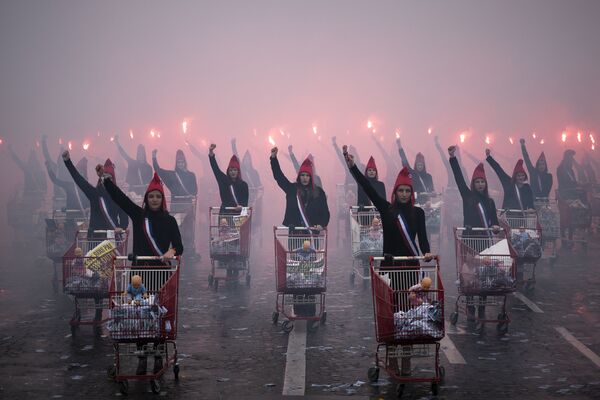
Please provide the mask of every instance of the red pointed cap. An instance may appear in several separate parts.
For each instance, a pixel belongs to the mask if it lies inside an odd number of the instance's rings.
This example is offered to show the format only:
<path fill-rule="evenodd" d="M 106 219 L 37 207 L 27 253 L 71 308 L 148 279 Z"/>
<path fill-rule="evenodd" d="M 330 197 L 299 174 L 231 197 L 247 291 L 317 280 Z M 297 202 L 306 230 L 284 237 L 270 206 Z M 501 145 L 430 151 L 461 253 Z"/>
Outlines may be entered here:
<path fill-rule="evenodd" d="M 422 170 L 426 172 L 426 166 L 425 159 L 424 155 L 420 152 L 416 155 L 414 166 L 415 171 L 416 169 L 416 164 L 420 162 L 421 164 L 422 162 L 424 169 Z"/>
<path fill-rule="evenodd" d="M 541 161 L 547 162 L 546 161 L 545 153 L 543 151 L 538 158 L 536 162 L 536 165 Z"/>
<path fill-rule="evenodd" d="M 375 161 L 375 159 L 371 156 L 368 161 L 366 166 L 365 173 L 365 175 L 368 169 L 373 169 L 377 172 L 378 172 L 377 167 Z"/>
<path fill-rule="evenodd" d="M 393 204 L 395 201 L 395 194 L 398 187 L 402 185 L 406 185 L 410 187 L 413 192 L 413 196 L 411 198 L 411 202 L 413 205 L 415 201 L 414 196 L 413 182 L 411 175 L 407 167 L 404 167 L 399 173 L 396 179 L 392 193 L 391 199 Z"/>
<path fill-rule="evenodd" d="M 519 173 L 524 173 L 527 179 L 527 174 L 523 165 L 523 159 L 519 159 L 516 164 L 513 171 L 512 178 L 515 179 L 516 175 Z"/>
<path fill-rule="evenodd" d="M 241 168 L 239 160 L 237 156 L 235 155 L 233 155 L 230 160 L 227 168 L 227 172 L 230 168 L 236 168 L 238 171 L 238 176 L 241 180 Z"/>
<path fill-rule="evenodd" d="M 477 179 L 479 178 L 484 179 L 487 183 L 486 173 L 485 175 L 484 165 L 483 163 L 479 163 L 475 169 L 472 176 L 471 182 L 473 182 Z"/>
<path fill-rule="evenodd" d="M 115 167 L 112 161 L 108 158 L 105 162 L 103 168 L 105 173 L 107 173 L 111 175 L 113 179 L 113 182 L 117 183 L 116 182 Z"/>
<path fill-rule="evenodd" d="M 157 173 L 155 171 L 152 179 L 147 187 L 145 195 L 147 196 L 147 194 L 153 191 L 158 191 L 162 194 L 163 198 L 162 203 L 162 208 L 165 212 L 167 209 L 166 200 L 164 192 L 164 187 L 162 182 L 160 178 Z M 144 202 L 148 201 L 147 200 L 145 196 Z"/>
<path fill-rule="evenodd" d="M 298 174 L 299 175 L 302 173 L 308 173 L 311 177 L 312 179 L 313 175 L 313 165 L 309 158 L 307 157 L 303 162 L 300 167 Z"/>

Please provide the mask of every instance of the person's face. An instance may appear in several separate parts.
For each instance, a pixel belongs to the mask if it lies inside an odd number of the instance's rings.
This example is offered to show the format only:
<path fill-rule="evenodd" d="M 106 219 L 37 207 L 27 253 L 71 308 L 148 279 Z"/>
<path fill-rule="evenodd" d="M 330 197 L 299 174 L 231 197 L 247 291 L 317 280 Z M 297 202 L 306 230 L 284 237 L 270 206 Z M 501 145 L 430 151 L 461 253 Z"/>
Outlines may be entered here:
<path fill-rule="evenodd" d="M 424 163 L 420 162 L 417 162 L 415 165 L 415 169 L 419 172 L 420 172 L 424 171 L 425 165 L 424 167 Z"/>
<path fill-rule="evenodd" d="M 156 211 L 160 210 L 162 205 L 163 195 L 157 190 L 155 190 L 147 194 L 147 202 L 149 207 L 151 211 Z"/>
<path fill-rule="evenodd" d="M 137 276 L 133 276 L 135 277 L 132 277 L 132 286 L 137 289 L 138 288 L 140 287 L 141 283 L 141 277 Z"/>
<path fill-rule="evenodd" d="M 409 203 L 411 201 L 412 191 L 411 187 L 407 185 L 399 185 L 395 192 L 396 196 L 397 199 L 400 203 L 405 204 Z"/>
<path fill-rule="evenodd" d="M 305 186 L 309 185 L 310 181 L 310 175 L 307 173 L 304 172 L 299 175 L 300 181 L 300 183 L 304 186 Z"/>
<path fill-rule="evenodd" d="M 377 174 L 377 170 L 376 170 L 372 168 L 368 168 L 366 172 L 367 172 L 367 177 L 372 178 L 376 178 Z"/>
<path fill-rule="evenodd" d="M 237 168 L 233 167 L 232 167 L 228 169 L 228 174 L 230 178 L 235 179 L 238 177 L 239 171 Z"/>
<path fill-rule="evenodd" d="M 521 185 L 525 183 L 526 179 L 526 174 L 522 172 L 516 173 L 515 180 L 518 185 Z"/>
<path fill-rule="evenodd" d="M 539 160 L 536 165 L 536 168 L 541 172 L 546 172 L 547 170 L 547 165 L 545 160 Z"/>
<path fill-rule="evenodd" d="M 179 169 L 184 170 L 186 168 L 186 164 L 185 160 L 181 159 L 178 159 L 176 162 L 176 167 Z"/>
<path fill-rule="evenodd" d="M 478 178 L 474 180 L 474 188 L 477 192 L 482 193 L 486 190 L 486 185 L 487 187 L 486 181 L 482 178 Z"/>

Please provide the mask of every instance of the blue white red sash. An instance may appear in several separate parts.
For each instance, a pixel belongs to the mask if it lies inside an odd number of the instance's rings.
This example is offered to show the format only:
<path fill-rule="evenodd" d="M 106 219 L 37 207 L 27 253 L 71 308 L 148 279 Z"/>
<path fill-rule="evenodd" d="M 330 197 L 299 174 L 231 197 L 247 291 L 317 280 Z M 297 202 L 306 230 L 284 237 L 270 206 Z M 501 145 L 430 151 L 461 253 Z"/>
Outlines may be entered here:
<path fill-rule="evenodd" d="M 183 183 L 183 182 L 177 170 L 175 170 L 175 175 L 177 178 L 181 186 L 187 195 L 189 196 L 190 194 L 189 192 Z"/>
<path fill-rule="evenodd" d="M 109 213 L 108 208 L 104 199 L 104 197 L 100 196 L 99 198 L 100 208 L 106 220 L 113 230 L 117 228 L 117 226 L 111 217 Z"/>
<path fill-rule="evenodd" d="M 417 247 L 415 242 L 412 240 L 408 230 L 408 225 L 401 214 L 398 214 L 398 217 L 397 217 L 401 233 L 403 237 L 405 243 L 409 249 L 412 253 L 411 256 L 419 256 L 420 252 Z"/>
<path fill-rule="evenodd" d="M 236 206 L 238 206 L 240 205 L 235 194 L 235 192 L 234 188 L 232 184 L 229 185 L 230 191 L 234 200 L 236 204 Z"/>
<path fill-rule="evenodd" d="M 151 248 L 155 256 L 161 256 L 164 254 L 163 253 L 158 246 L 152 234 L 152 230 L 149 218 L 144 218 L 144 223 L 143 227 L 144 233 Z"/>
<path fill-rule="evenodd" d="M 515 189 L 517 197 L 519 204 L 521 210 L 524 210 L 523 206 L 519 189 L 519 188 L 515 183 Z"/>
<path fill-rule="evenodd" d="M 302 203 L 301 198 L 299 191 L 297 191 L 297 203 L 300 214 L 304 224 L 307 229 L 310 229 L 310 225 L 304 209 L 304 207 Z"/>

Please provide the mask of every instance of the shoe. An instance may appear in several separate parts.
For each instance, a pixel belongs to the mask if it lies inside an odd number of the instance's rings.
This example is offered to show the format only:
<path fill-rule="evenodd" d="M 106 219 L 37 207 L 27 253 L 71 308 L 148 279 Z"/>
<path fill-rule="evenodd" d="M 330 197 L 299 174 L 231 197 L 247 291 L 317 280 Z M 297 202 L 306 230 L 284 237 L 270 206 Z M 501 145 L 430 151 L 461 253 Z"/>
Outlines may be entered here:
<path fill-rule="evenodd" d="M 147 369 L 147 357 L 139 357 L 138 360 L 138 365 L 136 371 L 136 375 L 140 376 L 145 375 L 146 375 Z"/>
<path fill-rule="evenodd" d="M 154 364 L 153 373 L 156 374 L 162 370 L 163 366 L 163 362 L 161 357 L 155 357 L 154 362 Z"/>

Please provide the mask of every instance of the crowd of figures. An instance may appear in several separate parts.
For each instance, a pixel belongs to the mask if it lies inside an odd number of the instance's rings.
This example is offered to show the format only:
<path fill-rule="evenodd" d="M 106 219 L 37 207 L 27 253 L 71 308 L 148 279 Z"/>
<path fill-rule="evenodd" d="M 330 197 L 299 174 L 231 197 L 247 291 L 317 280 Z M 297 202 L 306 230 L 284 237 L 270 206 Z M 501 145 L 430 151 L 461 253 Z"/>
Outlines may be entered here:
<path fill-rule="evenodd" d="M 520 281 L 532 286 L 535 280 L 522 275 L 541 258 L 548 244 L 562 238 L 562 246 L 570 250 L 579 242 L 586 249 L 586 230 L 592 229 L 600 198 L 596 177 L 598 162 L 587 152 L 578 163 L 573 150 L 565 150 L 556 172 L 557 190 L 553 192 L 554 180 L 543 151 L 533 164 L 524 139 L 520 139 L 521 155 L 509 175 L 487 148 L 483 160 L 454 145 L 443 150 L 436 136 L 434 143 L 446 171 L 447 182 L 435 182 L 423 153 L 417 153 L 411 166 L 401 140 L 396 140 L 398 158 L 393 156 L 374 138 L 387 172 L 382 178 L 374 155 L 363 165 L 354 146 L 338 145 L 335 136 L 331 144 L 346 176 L 328 198 L 314 155 L 310 154 L 300 163 L 290 145 L 286 156 L 296 171 L 292 180 L 283 172 L 277 146 L 271 149 L 269 159 L 271 173 L 286 207 L 280 224 L 288 230 L 284 240 L 275 243 L 276 263 L 282 250 L 282 273 L 276 272 L 278 293 L 289 296 L 293 309 L 284 315 L 290 319 L 325 319 L 323 294 L 326 288 L 326 232 L 331 219 L 329 199 L 334 198 L 338 243 L 352 243 L 352 254 L 359 262 L 358 274 L 367 282 L 370 278 L 370 257 L 383 257 L 377 271 L 389 271 L 381 282 L 398 297 L 388 304 L 394 326 L 388 336 L 396 341 L 418 333 L 438 342 L 443 336 L 443 323 L 440 319 L 443 298 L 433 294 L 443 286 L 435 274 L 423 278 L 425 272 L 397 275 L 391 271 L 412 268 L 418 272 L 421 264 L 436 259 L 438 253 L 456 257 L 460 296 L 451 319 L 455 324 L 462 294 L 468 320 L 498 323 L 498 332 L 506 332 L 509 319 L 503 306 L 497 319 L 485 318 L 490 297 L 507 294 Z M 8 145 L 11 157 L 23 173 L 23 190 L 8 203 L 8 222 L 14 230 L 16 240 L 23 240 L 45 218 L 48 257 L 59 259 L 68 255 L 71 274 L 65 282 L 65 293 L 72 295 L 90 284 L 97 291 L 107 291 L 109 273 L 87 258 L 99 257 L 109 231 L 113 246 L 108 250 L 134 254 L 132 266 L 168 266 L 185 252 L 185 261 L 197 262 L 196 212 L 208 206 L 217 206 L 209 214 L 212 271 L 208 283 L 216 287 L 219 279 L 214 265 L 227 269 L 225 280 L 238 280 L 241 270 L 250 284 L 246 227 L 252 219 L 253 232 L 261 235 L 265 171 L 258 171 L 248 150 L 240 159 L 235 139 L 231 141 L 233 154 L 224 170 L 218 164 L 215 144 L 211 144 L 206 155 L 186 142 L 193 155 L 203 162 L 205 174 L 199 179 L 189 168 L 185 153 L 177 149 L 173 170 L 160 165 L 156 149 L 148 162 L 144 145 L 138 144 L 135 159 L 128 154 L 115 135 L 114 143 L 127 168 L 124 181 L 117 180 L 115 164 L 109 159 L 96 165 L 90 177 L 86 156 L 74 163 L 69 152 L 62 149 L 55 160 L 50 155 L 46 136 L 40 141 L 47 175 L 52 185 L 52 207 L 44 205 L 48 183 L 34 148 L 24 163 Z M 126 328 L 128 341 L 134 336 L 131 331 L 145 326 L 145 342 L 165 328 L 158 321 L 170 316 L 163 290 L 166 280 L 148 294 L 140 276 L 132 272 L 128 275 L 125 308 L 113 311 L 110 328 L 114 335 Z M 102 321 L 101 296 L 87 294 L 95 302 L 95 323 Z M 462 154 L 477 163 L 469 178 L 461 158 Z M 164 369 L 162 353 L 155 351 L 155 375 Z M 411 373 L 405 356 L 396 368 L 400 375 Z M 146 375 L 146 357 L 140 357 L 136 375 Z M 286 303 L 283 299 L 272 319 L 276 322 Z M 144 323 L 127 321 L 133 318 L 154 320 Z M 133 238 L 131 249 L 126 248 L 129 232 Z M 451 251 L 443 251 L 444 243 L 450 243 Z M 95 245 L 81 246 L 86 240 Z"/>

